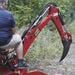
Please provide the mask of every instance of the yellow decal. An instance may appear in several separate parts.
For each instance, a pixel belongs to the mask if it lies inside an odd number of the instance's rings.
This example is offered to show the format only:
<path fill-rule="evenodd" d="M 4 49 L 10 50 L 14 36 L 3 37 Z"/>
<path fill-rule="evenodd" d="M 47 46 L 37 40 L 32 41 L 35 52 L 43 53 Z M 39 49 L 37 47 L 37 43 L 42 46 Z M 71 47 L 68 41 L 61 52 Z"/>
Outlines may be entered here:
<path fill-rule="evenodd" d="M 39 28 L 35 31 L 34 35 L 37 36 L 39 34 L 40 30 Z"/>

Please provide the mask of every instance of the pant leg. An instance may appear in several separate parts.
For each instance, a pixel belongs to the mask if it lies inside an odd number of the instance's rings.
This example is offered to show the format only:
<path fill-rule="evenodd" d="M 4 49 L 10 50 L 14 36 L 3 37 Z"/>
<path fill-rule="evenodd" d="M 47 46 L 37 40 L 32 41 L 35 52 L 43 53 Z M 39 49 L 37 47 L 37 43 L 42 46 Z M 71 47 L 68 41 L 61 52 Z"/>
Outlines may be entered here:
<path fill-rule="evenodd" d="M 17 48 L 18 45 L 22 42 L 21 37 L 20 35 L 16 34 L 14 34 L 11 40 L 7 45 L 1 46 L 0 47 L 0 48 L 7 49 L 13 48 Z"/>

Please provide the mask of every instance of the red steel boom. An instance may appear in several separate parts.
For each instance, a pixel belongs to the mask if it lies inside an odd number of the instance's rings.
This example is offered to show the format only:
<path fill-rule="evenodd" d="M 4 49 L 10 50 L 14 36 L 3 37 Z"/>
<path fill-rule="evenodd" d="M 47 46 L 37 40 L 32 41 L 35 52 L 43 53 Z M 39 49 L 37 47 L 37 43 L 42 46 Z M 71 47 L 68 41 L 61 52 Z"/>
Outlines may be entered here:
<path fill-rule="evenodd" d="M 64 56 L 64 52 L 66 49 L 68 53 L 68 49 L 69 51 L 68 47 L 69 48 L 71 43 L 72 41 L 72 37 L 70 33 L 69 34 L 65 26 L 62 18 L 59 11 L 58 7 L 55 5 L 50 5 L 50 7 L 47 7 L 46 11 L 45 12 L 48 10 L 48 14 L 41 22 L 37 24 L 33 24 L 33 26 L 31 28 L 26 34 L 24 38 L 24 46 L 22 47 L 24 47 L 23 51 L 24 49 L 23 54 L 24 55 L 25 55 L 28 49 L 38 35 L 47 23 L 51 20 L 52 20 L 56 27 L 60 35 L 63 45 L 64 46 L 64 42 L 67 46 L 67 48 L 66 48 L 64 47 L 63 53 L 61 61 L 64 57 L 65 57 L 67 53 L 65 53 L 65 54 Z M 65 32 L 63 31 L 62 24 L 64 26 Z M 65 37 L 67 34 L 67 38 Z"/>

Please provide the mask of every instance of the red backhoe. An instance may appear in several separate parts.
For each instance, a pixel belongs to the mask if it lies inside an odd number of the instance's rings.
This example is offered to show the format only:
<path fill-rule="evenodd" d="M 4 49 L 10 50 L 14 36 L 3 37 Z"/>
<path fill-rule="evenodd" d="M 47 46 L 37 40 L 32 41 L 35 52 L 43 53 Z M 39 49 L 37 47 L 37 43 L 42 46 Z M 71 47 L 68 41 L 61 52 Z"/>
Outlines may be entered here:
<path fill-rule="evenodd" d="M 71 35 L 67 30 L 65 25 L 61 14 L 56 4 L 54 3 L 49 3 L 45 5 L 43 9 L 42 9 L 34 20 L 24 32 L 22 36 L 23 46 L 23 55 L 24 57 L 26 53 L 29 48 L 35 39 L 44 27 L 51 19 L 55 25 L 57 30 L 58 30 L 59 34 L 60 35 L 63 46 L 63 51 L 60 61 L 62 61 L 66 56 L 69 50 L 70 46 L 72 42 L 72 37 Z M 17 57 L 15 53 L 13 53 L 15 50 L 10 51 L 6 49 L 7 50 L 0 49 L 0 75 L 48 75 L 44 73 L 39 71 L 31 70 L 33 71 L 28 71 L 28 70 L 27 68 L 23 69 L 17 69 L 17 64 L 16 66 L 17 62 Z M 44 19 L 43 16 L 46 15 L 46 16 Z M 63 31 L 63 29 L 64 28 L 65 31 Z M 45 14 L 48 13 L 47 15 Z M 42 19 L 43 17 L 43 21 Z M 63 26 L 63 28 L 61 27 Z"/>

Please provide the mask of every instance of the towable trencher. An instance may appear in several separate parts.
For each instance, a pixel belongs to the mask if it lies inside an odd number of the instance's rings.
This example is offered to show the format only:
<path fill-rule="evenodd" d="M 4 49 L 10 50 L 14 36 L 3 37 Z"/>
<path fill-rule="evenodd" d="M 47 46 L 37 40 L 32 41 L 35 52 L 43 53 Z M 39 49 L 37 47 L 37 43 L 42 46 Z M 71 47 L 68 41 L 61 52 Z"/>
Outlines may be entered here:
<path fill-rule="evenodd" d="M 61 39 L 63 46 L 63 51 L 62 56 L 60 60 L 61 61 L 65 58 L 69 50 L 70 46 L 72 42 L 72 37 L 71 35 L 67 30 L 65 25 L 61 14 L 56 4 L 54 3 L 49 3 L 45 5 L 43 9 L 42 9 L 34 20 L 24 32 L 22 36 L 23 46 L 23 55 L 24 57 L 26 53 L 29 48 L 35 39 L 44 27 L 50 20 L 52 20 L 56 27 L 58 31 L 61 38 Z M 10 51 L 6 49 L 7 50 L 4 50 L 0 49 L 0 75 L 48 75 L 44 73 L 39 71 L 31 70 L 33 71 L 28 71 L 26 67 L 26 69 L 17 69 L 17 58 L 16 54 L 11 53 L 16 50 L 14 50 Z M 48 13 L 47 15 L 44 19 L 43 17 L 45 14 L 46 16 L 47 11 Z M 42 21 L 41 22 L 42 17 L 43 19 Z M 62 29 L 64 28 L 64 30 Z M 10 53 L 10 57 L 9 55 Z M 62 27 L 63 25 L 63 28 Z"/>

